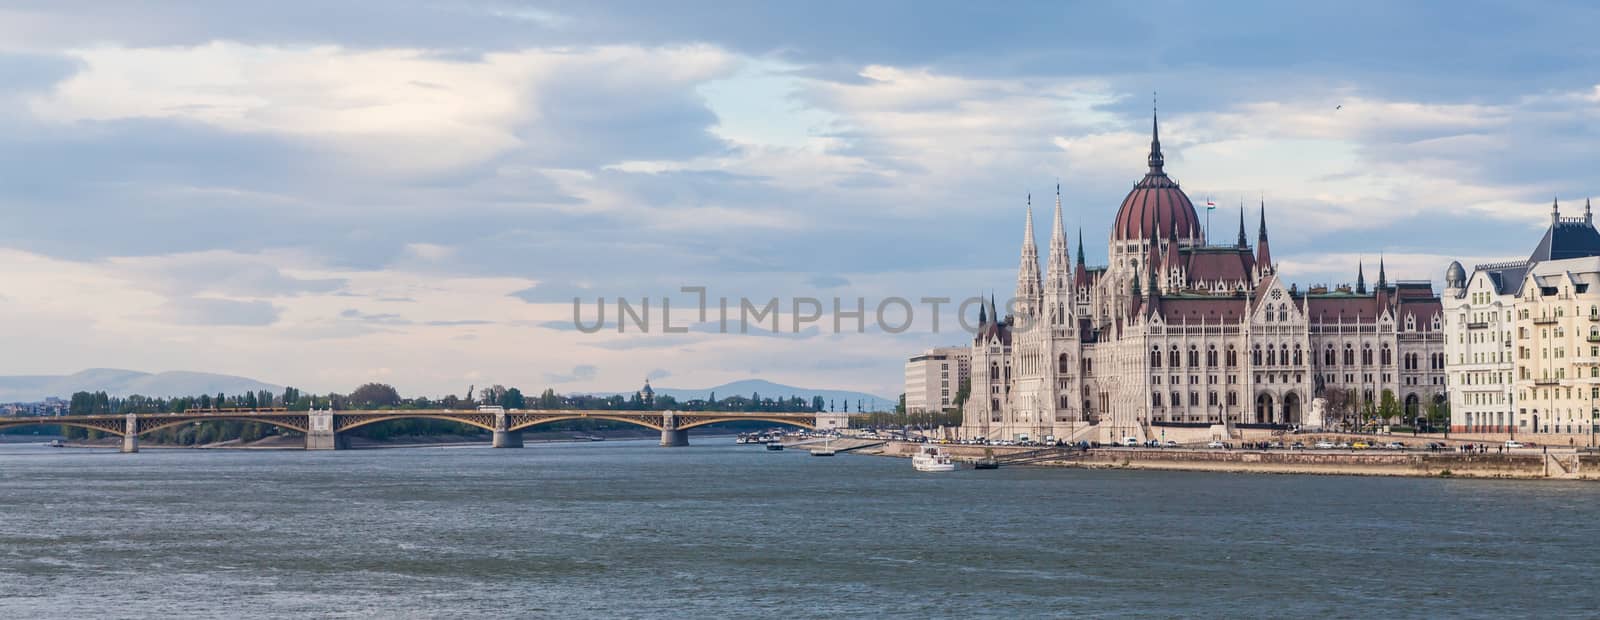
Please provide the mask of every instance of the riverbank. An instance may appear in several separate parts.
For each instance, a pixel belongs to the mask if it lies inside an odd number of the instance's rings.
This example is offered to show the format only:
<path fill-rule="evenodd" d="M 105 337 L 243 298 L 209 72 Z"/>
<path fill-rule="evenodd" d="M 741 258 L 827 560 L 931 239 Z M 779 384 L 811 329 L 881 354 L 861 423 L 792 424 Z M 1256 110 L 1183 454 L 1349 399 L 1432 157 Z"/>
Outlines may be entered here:
<path fill-rule="evenodd" d="M 1098 448 L 1085 451 L 1064 450 L 1028 464 L 1033 465 L 1109 469 L 1138 469 L 1232 473 L 1246 473 L 1523 479 L 1600 480 L 1600 454 L 1566 451 L 1471 454 L 1448 452 L 1322 450 L 1222 450 L 1121 448 Z M 970 461 L 989 456 L 1001 459 L 1036 452 L 1038 448 L 946 445 L 942 447 L 958 460 Z M 925 444 L 892 442 L 859 453 L 908 458 Z"/>

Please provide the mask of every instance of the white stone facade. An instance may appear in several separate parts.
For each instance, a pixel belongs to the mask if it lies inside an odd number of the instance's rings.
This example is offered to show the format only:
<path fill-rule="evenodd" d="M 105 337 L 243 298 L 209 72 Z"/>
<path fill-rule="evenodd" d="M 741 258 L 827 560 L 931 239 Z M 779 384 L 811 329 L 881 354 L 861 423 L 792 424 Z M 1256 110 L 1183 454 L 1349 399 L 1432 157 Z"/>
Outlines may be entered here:
<path fill-rule="evenodd" d="M 1164 173 L 1158 138 L 1153 136 L 1149 172 L 1122 204 L 1110 240 L 1110 265 L 1101 268 L 1085 265 L 1081 236 L 1075 265 L 1070 260 L 1059 189 L 1044 272 L 1041 276 L 1030 208 L 1027 214 L 1015 297 L 1003 319 L 993 303 L 985 307 L 972 347 L 973 395 L 965 407 L 962 435 L 994 439 L 1045 438 L 1110 442 L 1122 437 L 1159 438 L 1166 428 L 1207 428 L 1249 425 L 1284 427 L 1308 424 L 1312 400 L 1339 389 L 1349 402 L 1381 402 L 1386 392 L 1411 417 L 1444 392 L 1444 346 L 1439 301 L 1428 282 L 1388 282 L 1380 265 L 1379 283 L 1369 292 L 1363 280 L 1356 288 L 1298 290 L 1280 281 L 1268 249 L 1264 207 L 1255 249 L 1247 245 L 1242 212 L 1236 241 L 1213 246 L 1205 239 L 1188 198 Z"/>

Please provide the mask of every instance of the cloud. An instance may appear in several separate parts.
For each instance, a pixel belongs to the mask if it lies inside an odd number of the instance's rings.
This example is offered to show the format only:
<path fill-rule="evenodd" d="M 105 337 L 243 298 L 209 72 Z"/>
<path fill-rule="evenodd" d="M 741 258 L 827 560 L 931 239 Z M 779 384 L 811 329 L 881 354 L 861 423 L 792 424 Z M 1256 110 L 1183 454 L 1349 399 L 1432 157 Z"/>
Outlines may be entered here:
<path fill-rule="evenodd" d="M 171 300 L 164 308 L 164 313 L 175 323 L 185 325 L 208 326 L 249 326 L 256 327 L 272 325 L 279 320 L 281 309 L 266 301 L 241 301 L 212 298 L 187 298 Z"/>
<path fill-rule="evenodd" d="M 546 373 L 543 375 L 546 382 L 559 384 L 590 381 L 598 376 L 598 371 L 594 365 L 580 364 L 572 368 L 570 372 L 565 374 L 551 373 Z"/>
<path fill-rule="evenodd" d="M 673 375 L 671 372 L 661 368 L 657 368 L 650 371 L 646 377 L 650 380 L 655 380 L 667 378 Z"/>
<path fill-rule="evenodd" d="M 582 334 L 570 327 L 571 299 L 673 297 L 675 324 L 694 284 L 716 297 L 964 295 L 1012 287 L 1026 194 L 1044 222 L 1059 180 L 1069 234 L 1082 227 L 1091 263 L 1104 260 L 1105 232 L 1121 198 L 1144 171 L 1150 91 L 1159 89 L 1168 167 L 1191 195 L 1233 205 L 1265 198 L 1275 253 L 1291 281 L 1352 280 L 1356 261 L 1384 254 L 1392 277 L 1436 277 L 1449 258 L 1525 256 L 1556 194 L 1574 211 L 1591 187 L 1591 150 L 1600 129 L 1600 99 L 1589 59 L 1569 43 L 1587 37 L 1595 8 L 1494 5 L 1444 15 L 1431 6 L 1387 5 L 1356 13 L 1317 5 L 1173 7 L 1147 14 L 1100 6 L 851 5 L 765 5 L 717 6 L 714 21 L 682 6 L 590 2 L 551 9 L 397 0 L 375 14 L 364 1 L 208 3 L 155 12 L 124 5 L 65 0 L 0 8 L 0 170 L 0 253 L 8 278 L 0 315 L 17 370 L 74 370 L 89 358 L 182 366 L 191 360 L 279 378 L 315 340 L 324 362 L 289 380 L 341 389 L 362 379 L 357 369 L 385 367 L 416 390 L 456 390 L 472 376 L 596 379 L 553 364 L 581 361 L 622 377 L 673 367 L 675 380 L 707 384 L 760 372 L 895 394 L 904 352 L 958 338 L 921 333 L 728 338 L 697 324 L 690 334 Z M 582 350 L 584 360 L 528 360 L 528 350 Z M 1443 36 L 1453 41 L 1448 68 L 1426 47 Z M 1212 234 L 1231 238 L 1234 213 L 1222 212 Z M 863 367 L 816 364 L 849 356 Z M 1196 47 L 1192 32 L 1218 33 Z"/>
<path fill-rule="evenodd" d="M 821 289 L 828 289 L 848 286 L 851 282 L 847 279 L 839 276 L 831 275 L 817 275 L 807 280 L 807 283 Z"/>

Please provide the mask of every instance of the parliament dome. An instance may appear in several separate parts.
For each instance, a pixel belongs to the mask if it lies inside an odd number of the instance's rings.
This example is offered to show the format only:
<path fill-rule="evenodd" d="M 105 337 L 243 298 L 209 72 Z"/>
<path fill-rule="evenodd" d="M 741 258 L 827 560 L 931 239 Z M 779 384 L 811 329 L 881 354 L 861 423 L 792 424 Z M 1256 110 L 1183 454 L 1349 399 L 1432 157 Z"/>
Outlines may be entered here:
<path fill-rule="evenodd" d="M 1163 238 L 1175 227 L 1179 238 L 1201 239 L 1202 235 L 1200 222 L 1195 207 L 1176 182 L 1164 173 L 1164 158 L 1160 147 L 1157 121 L 1153 116 L 1151 149 L 1147 160 L 1149 168 L 1144 178 L 1136 184 L 1121 204 L 1114 223 L 1111 237 L 1114 241 Z"/>

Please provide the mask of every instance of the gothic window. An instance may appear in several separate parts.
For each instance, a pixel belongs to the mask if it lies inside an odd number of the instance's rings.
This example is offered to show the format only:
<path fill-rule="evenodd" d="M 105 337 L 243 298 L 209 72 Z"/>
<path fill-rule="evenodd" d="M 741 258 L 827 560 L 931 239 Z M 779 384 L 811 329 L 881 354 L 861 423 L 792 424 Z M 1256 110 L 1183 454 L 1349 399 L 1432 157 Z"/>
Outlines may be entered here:
<path fill-rule="evenodd" d="M 1355 364 L 1355 360 L 1352 345 L 1347 343 L 1345 346 L 1343 363 L 1347 366 L 1352 366 Z"/>
<path fill-rule="evenodd" d="M 1260 366 L 1262 363 L 1261 349 L 1260 345 L 1255 345 L 1252 350 L 1252 355 L 1251 357 L 1253 366 Z"/>
<path fill-rule="evenodd" d="M 1177 391 L 1173 391 L 1171 394 L 1171 405 L 1175 407 L 1182 406 L 1182 400 L 1181 393 Z"/>
<path fill-rule="evenodd" d="M 1169 366 L 1174 368 L 1181 367 L 1181 359 L 1179 350 L 1177 346 L 1173 345 L 1170 350 L 1169 355 Z"/>
<path fill-rule="evenodd" d="M 1070 373 L 1070 358 L 1064 353 L 1058 357 L 1058 372 L 1061 374 L 1066 374 Z"/>
<path fill-rule="evenodd" d="M 1213 391 L 1209 391 L 1207 397 L 1207 405 L 1212 406 L 1216 406 L 1218 402 L 1217 392 Z"/>
<path fill-rule="evenodd" d="M 1189 349 L 1187 362 L 1190 367 L 1195 367 L 1199 366 L 1199 355 L 1197 347 L 1191 345 Z"/>
<path fill-rule="evenodd" d="M 1232 345 L 1228 345 L 1226 352 L 1226 365 L 1231 368 L 1237 365 L 1237 353 Z"/>
<path fill-rule="evenodd" d="M 1302 353 L 1301 346 L 1297 343 L 1294 348 L 1293 361 L 1293 365 L 1297 367 L 1303 365 L 1302 357 Z"/>
<path fill-rule="evenodd" d="M 1217 352 L 1215 346 L 1211 344 L 1208 348 L 1206 356 L 1206 365 L 1209 367 L 1215 367 L 1218 363 Z"/>
<path fill-rule="evenodd" d="M 1332 366 L 1336 365 L 1336 354 L 1334 349 L 1330 343 L 1325 350 L 1324 360 L 1324 364 L 1328 366 Z"/>
<path fill-rule="evenodd" d="M 1279 305 L 1279 321 L 1288 321 L 1287 312 L 1287 304 L 1285 303 Z"/>
<path fill-rule="evenodd" d="M 990 381 L 999 381 L 1000 377 L 1000 373 L 999 368 L 997 364 L 991 364 L 990 373 Z"/>
<path fill-rule="evenodd" d="M 1387 366 L 1392 364 L 1392 357 L 1391 352 L 1387 344 L 1381 346 L 1381 365 Z"/>
<path fill-rule="evenodd" d="M 1226 398 L 1226 404 L 1229 406 L 1237 406 L 1238 403 L 1237 392 L 1233 391 L 1228 391 Z"/>
<path fill-rule="evenodd" d="M 1269 345 L 1266 349 L 1266 353 L 1265 364 L 1268 366 L 1272 366 L 1277 364 L 1276 353 L 1276 349 Z"/>
<path fill-rule="evenodd" d="M 1189 406 L 1199 406 L 1199 393 L 1196 391 L 1191 391 L 1190 393 Z"/>
<path fill-rule="evenodd" d="M 1152 402 L 1153 406 L 1158 407 L 1162 407 L 1162 394 L 1159 392 L 1152 392 Z"/>

